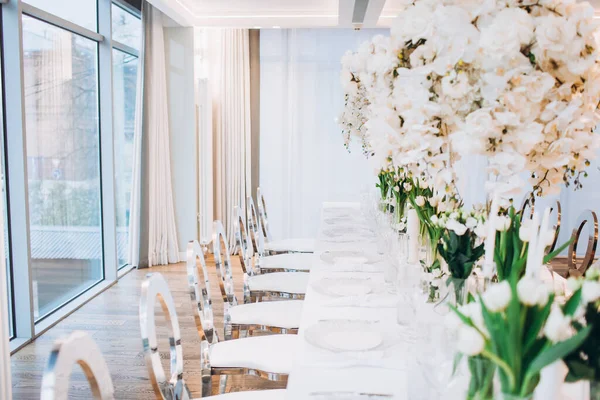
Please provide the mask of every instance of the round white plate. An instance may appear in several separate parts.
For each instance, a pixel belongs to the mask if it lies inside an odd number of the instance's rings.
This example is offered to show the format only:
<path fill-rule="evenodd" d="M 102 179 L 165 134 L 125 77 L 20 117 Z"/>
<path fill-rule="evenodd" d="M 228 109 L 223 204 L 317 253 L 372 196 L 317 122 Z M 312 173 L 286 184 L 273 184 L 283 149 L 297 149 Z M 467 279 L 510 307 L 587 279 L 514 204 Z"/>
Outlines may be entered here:
<path fill-rule="evenodd" d="M 313 283 L 312 285 L 315 290 L 320 293 L 329 296 L 338 297 L 355 296 L 359 296 L 377 292 L 381 288 L 368 278 L 364 279 L 358 278 L 345 278 L 342 277 L 338 278 L 323 278 Z"/>
<path fill-rule="evenodd" d="M 386 335 L 377 322 L 364 321 L 358 320 L 323 320 L 307 328 L 304 334 L 305 339 L 311 344 L 320 348 L 336 352 L 347 352 L 366 351 L 373 350 L 385 344 L 386 339 Z"/>
<path fill-rule="evenodd" d="M 373 264 L 382 261 L 382 257 L 380 255 L 373 253 L 366 253 L 361 251 L 345 250 L 333 250 L 323 252 L 320 256 L 321 260 L 327 263 L 332 264 L 338 263 L 340 258 L 347 262 L 350 258 L 354 258 L 367 264 Z"/>

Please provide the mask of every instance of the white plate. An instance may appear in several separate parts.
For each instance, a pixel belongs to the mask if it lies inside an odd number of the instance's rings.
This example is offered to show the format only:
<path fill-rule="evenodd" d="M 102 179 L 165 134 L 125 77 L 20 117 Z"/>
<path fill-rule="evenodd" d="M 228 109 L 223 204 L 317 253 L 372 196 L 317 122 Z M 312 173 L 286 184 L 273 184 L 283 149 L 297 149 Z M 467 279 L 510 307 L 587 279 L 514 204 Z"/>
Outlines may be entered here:
<path fill-rule="evenodd" d="M 312 283 L 313 288 L 320 293 L 329 296 L 339 297 L 354 296 L 360 296 L 379 291 L 380 287 L 374 283 L 370 278 L 345 278 L 341 277 L 339 278 L 323 278 Z"/>
<path fill-rule="evenodd" d="M 366 258 L 365 264 L 373 264 L 382 261 L 382 257 L 380 255 L 372 253 L 366 253 L 361 251 L 345 250 L 334 250 L 323 252 L 320 256 L 321 260 L 325 262 L 330 264 L 334 264 L 338 263 L 340 258 L 343 258 L 346 262 L 351 258 L 360 258 L 361 261 Z"/>
<path fill-rule="evenodd" d="M 374 233 L 367 229 L 361 228 L 357 228 L 353 226 L 342 227 L 336 226 L 335 228 L 327 229 L 322 231 L 323 236 L 328 237 L 337 237 L 350 236 L 360 238 L 369 238 L 374 237 Z"/>
<path fill-rule="evenodd" d="M 320 321 L 306 329 L 304 333 L 305 339 L 311 344 L 317 347 L 335 352 L 356 352 L 373 350 L 384 345 L 387 340 L 387 335 L 378 322 L 357 320 L 326 320 Z"/>

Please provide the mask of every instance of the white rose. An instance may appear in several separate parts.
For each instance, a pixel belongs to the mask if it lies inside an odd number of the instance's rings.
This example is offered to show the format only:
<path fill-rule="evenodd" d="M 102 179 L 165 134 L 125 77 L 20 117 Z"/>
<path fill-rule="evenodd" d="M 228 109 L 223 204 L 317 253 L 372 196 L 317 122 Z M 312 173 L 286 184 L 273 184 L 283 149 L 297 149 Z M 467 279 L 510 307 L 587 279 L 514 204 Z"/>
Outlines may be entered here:
<path fill-rule="evenodd" d="M 428 39 L 433 34 L 434 28 L 433 10 L 422 2 L 421 2 L 409 7 L 398 15 L 391 28 L 391 35 L 402 42 L 411 40 L 414 44 L 420 39 Z"/>
<path fill-rule="evenodd" d="M 417 196 L 415 200 L 416 205 L 420 207 L 423 207 L 425 204 L 425 198 L 422 196 Z"/>
<path fill-rule="evenodd" d="M 557 16 L 550 13 L 549 15 L 536 18 L 537 25 L 535 30 L 536 34 L 537 43 L 542 50 L 548 50 L 556 53 L 567 52 L 576 35 L 576 26 L 568 22 L 566 18 Z"/>
<path fill-rule="evenodd" d="M 557 306 L 552 308 L 544 327 L 543 332 L 546 337 L 552 342 L 555 343 L 563 341 L 571 337 L 573 331 L 571 328 L 571 321 L 570 317 L 564 315 L 560 307 Z"/>
<path fill-rule="evenodd" d="M 591 281 L 587 280 L 583 282 L 582 291 L 582 302 L 589 303 L 597 301 L 600 297 L 600 282 L 596 281 Z"/>
<path fill-rule="evenodd" d="M 483 303 L 485 304 L 486 308 L 493 312 L 500 312 L 504 310 L 508 305 L 512 297 L 512 293 L 510 285 L 507 281 L 503 281 L 496 284 L 491 285 L 482 296 Z"/>
<path fill-rule="evenodd" d="M 462 353 L 468 356 L 474 356 L 480 354 L 484 349 L 485 345 L 485 341 L 481 334 L 475 329 L 468 326 L 464 326 L 459 329 L 458 336 L 457 349 Z"/>
<path fill-rule="evenodd" d="M 465 222 L 466 227 L 470 229 L 474 229 L 477 225 L 478 223 L 477 219 L 476 219 L 472 217 L 468 217 Z"/>
<path fill-rule="evenodd" d="M 454 219 L 449 219 L 446 225 L 446 229 L 453 231 L 459 236 L 461 236 L 465 234 L 467 230 L 467 227 L 456 220 Z"/>

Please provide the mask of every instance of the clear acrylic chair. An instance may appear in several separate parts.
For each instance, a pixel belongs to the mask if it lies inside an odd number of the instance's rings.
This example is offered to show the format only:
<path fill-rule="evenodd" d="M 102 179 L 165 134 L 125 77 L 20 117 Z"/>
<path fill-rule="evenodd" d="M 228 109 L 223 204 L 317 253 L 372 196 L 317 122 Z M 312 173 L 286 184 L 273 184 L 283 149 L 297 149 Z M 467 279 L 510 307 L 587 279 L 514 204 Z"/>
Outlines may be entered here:
<path fill-rule="evenodd" d="M 251 196 L 247 196 L 247 217 L 249 226 L 252 230 L 259 229 L 264 241 L 264 251 L 269 255 L 285 253 L 314 253 L 315 243 L 316 242 L 314 238 L 307 239 L 303 238 L 295 238 L 279 240 L 270 240 L 264 237 L 262 225 L 253 200 Z"/>
<path fill-rule="evenodd" d="M 67 337 L 56 341 L 53 346 L 42 379 L 41 400 L 68 400 L 70 376 L 75 364 L 80 365 L 91 387 L 93 398 L 97 400 L 114 400 L 114 387 L 108 367 L 97 344 L 87 333 L 80 331 L 75 331 Z"/>
<path fill-rule="evenodd" d="M 311 266 L 318 260 L 317 256 L 311 253 L 285 253 L 273 255 L 265 255 L 264 244 L 264 236 L 261 229 L 260 218 L 257 224 L 249 223 L 247 228 L 244 221 L 249 220 L 244 217 L 243 211 L 240 207 L 236 207 L 236 220 L 237 222 L 235 227 L 236 243 L 247 252 L 247 254 L 239 253 L 242 266 L 246 270 L 253 274 L 261 274 L 277 272 L 308 272 Z M 252 213 L 253 205 L 248 206 L 249 213 Z M 254 257 L 254 263 L 251 262 Z"/>
<path fill-rule="evenodd" d="M 304 298 L 308 284 L 309 274 L 302 272 L 282 272 L 258 275 L 253 273 L 252 262 L 252 253 L 251 246 L 247 240 L 242 239 L 247 233 L 239 212 L 236 225 L 236 238 L 241 239 L 237 242 L 239 249 L 240 257 L 244 274 L 244 303 L 253 303 L 257 301 L 277 299 L 289 299 L 300 300 Z M 215 221 L 213 228 L 213 252 L 221 289 L 224 299 L 231 299 L 234 289 L 230 257 L 227 248 L 227 240 L 221 221 Z"/>
<path fill-rule="evenodd" d="M 296 334 L 300 323 L 303 301 L 295 300 L 280 302 L 264 302 L 244 304 L 238 304 L 237 298 L 233 292 L 222 292 L 224 307 L 224 340 L 236 339 L 250 335 L 257 331 L 269 331 L 273 333 L 290 334 Z M 194 240 L 187 244 L 187 266 L 189 290 L 190 296 L 195 309 L 196 324 L 201 325 L 200 317 L 206 321 L 212 320 L 213 316 L 210 285 L 208 272 L 202 250 L 198 242 Z M 234 285 L 225 285 L 221 287 L 231 289 Z M 200 268 L 201 274 L 197 273 Z"/>
<path fill-rule="evenodd" d="M 598 219 L 596 213 L 590 210 L 585 210 L 579 217 L 571 236 L 573 240 L 570 245 L 568 251 L 568 276 L 577 277 L 583 276 L 594 260 L 598 241 Z M 585 254 L 581 262 L 578 262 L 577 249 L 582 231 L 587 224 L 588 228 L 587 246 Z"/>
<path fill-rule="evenodd" d="M 196 322 L 201 341 L 200 354 L 202 389 L 202 397 L 210 396 L 212 392 L 212 375 L 221 377 L 220 392 L 224 393 L 226 386 L 226 376 L 231 375 L 254 375 L 273 381 L 287 382 L 287 378 L 292 366 L 292 360 L 297 344 L 297 335 L 266 335 L 219 342 L 211 312 L 194 307 L 197 314 Z M 152 273 L 147 275 L 142 285 L 142 294 L 140 302 L 140 324 L 146 363 L 153 386 L 158 397 L 167 400 L 180 399 L 186 400 L 190 398 L 190 393 L 183 379 L 183 356 L 179 326 L 173 298 L 164 277 L 159 273 Z M 170 376 L 168 379 L 161 364 L 157 344 L 154 308 L 157 299 L 161 303 L 169 329 L 170 359 Z M 259 397 L 253 392 L 246 392 L 245 398 L 264 398 L 263 391 Z M 278 395 L 269 391 L 269 397 Z M 282 392 L 278 390 L 279 398 L 283 398 Z M 201 304 L 210 304 L 202 299 Z"/>

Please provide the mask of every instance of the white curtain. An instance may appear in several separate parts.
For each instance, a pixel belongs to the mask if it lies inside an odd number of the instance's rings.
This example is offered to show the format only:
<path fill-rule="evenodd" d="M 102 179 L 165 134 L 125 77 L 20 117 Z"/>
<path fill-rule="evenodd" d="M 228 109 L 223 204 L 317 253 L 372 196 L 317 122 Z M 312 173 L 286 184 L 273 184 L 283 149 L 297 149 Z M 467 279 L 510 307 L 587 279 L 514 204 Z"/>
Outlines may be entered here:
<path fill-rule="evenodd" d="M 139 255 L 139 241 L 147 238 L 140 237 L 141 201 L 141 173 L 142 169 L 147 173 L 148 191 L 148 215 L 142 216 L 148 220 L 148 266 L 179 262 L 179 253 L 173 201 L 170 160 L 166 73 L 162 13 L 146 2 L 144 5 L 143 16 L 145 35 L 143 49 L 144 59 L 142 70 L 138 76 L 138 98 L 141 99 L 136 110 L 136 127 L 134 144 L 135 148 L 130 226 L 129 258 L 132 265 L 139 265 L 139 258 L 146 255 Z M 145 161 L 141 154 L 143 139 L 147 144 L 147 152 Z M 142 167 L 142 159 L 146 165 Z"/>
<path fill-rule="evenodd" d="M 140 49 L 139 60 L 137 72 L 136 93 L 136 106 L 135 113 L 134 128 L 132 184 L 130 202 L 130 213 L 128 235 L 128 264 L 138 268 L 140 259 L 140 226 L 141 204 L 141 180 L 142 158 L 142 143 L 144 108 L 144 76 L 145 57 L 146 53 L 145 48 L 145 40 L 146 34 L 150 27 L 147 23 L 146 14 L 151 5 L 142 1 L 142 25 L 144 32 Z"/>
<path fill-rule="evenodd" d="M 363 42 L 377 34 L 389 35 L 389 30 L 312 29 L 282 30 L 260 30 L 260 67 L 261 73 L 260 90 L 260 185 L 267 203 L 271 231 L 276 238 L 301 237 L 315 236 L 318 228 L 320 206 L 323 201 L 360 201 L 360 192 L 369 187 L 374 187 L 376 179 L 372 167 L 362 154 L 359 143 L 354 143 L 350 155 L 344 147 L 340 129 L 335 120 L 343 108 L 343 95 L 339 76 L 341 68 L 340 60 L 347 50 L 355 50 Z"/>
<path fill-rule="evenodd" d="M 234 207 L 239 206 L 245 209 L 245 199 L 251 192 L 251 145 L 249 59 L 249 31 L 242 29 L 207 29 L 200 34 L 204 39 L 197 44 L 208 48 L 195 51 L 206 51 L 205 64 L 212 94 L 213 114 L 214 205 L 215 217 L 223 222 L 230 245 L 230 249 L 234 250 L 234 224 L 235 220 Z"/>

